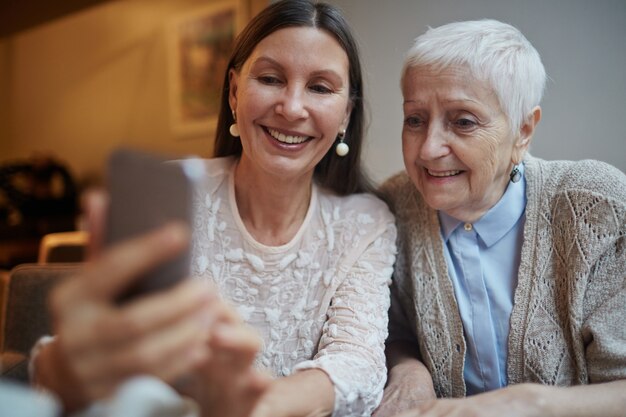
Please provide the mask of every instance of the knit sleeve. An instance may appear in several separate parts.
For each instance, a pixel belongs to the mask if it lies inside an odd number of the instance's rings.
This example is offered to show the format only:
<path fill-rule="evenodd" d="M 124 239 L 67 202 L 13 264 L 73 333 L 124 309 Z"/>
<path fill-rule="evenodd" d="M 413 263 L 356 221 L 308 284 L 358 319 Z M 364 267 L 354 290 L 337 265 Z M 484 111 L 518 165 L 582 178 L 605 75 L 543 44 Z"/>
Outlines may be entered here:
<path fill-rule="evenodd" d="M 599 262 L 594 266 L 592 274 L 597 283 L 588 288 L 585 298 L 591 301 L 586 303 L 594 306 L 582 326 L 583 336 L 586 343 L 585 351 L 589 381 L 593 383 L 606 382 L 621 379 L 626 379 L 626 324 L 626 271 L 626 234 L 613 246 L 607 250 Z M 593 299 L 601 299 L 601 303 L 594 303 Z"/>
<path fill-rule="evenodd" d="M 584 173 L 570 180 L 569 190 L 567 194 L 576 210 L 575 217 L 579 232 L 576 238 L 581 256 L 589 272 L 586 279 L 578 278 L 587 283 L 584 288 L 581 332 L 585 347 L 584 351 L 588 381 L 592 383 L 604 382 L 626 378 L 626 284 L 626 176 L 614 167 L 597 161 L 583 161 L 576 164 L 576 171 Z"/>
<path fill-rule="evenodd" d="M 410 273 L 407 264 L 406 247 L 409 239 L 407 235 L 408 229 L 404 211 L 412 200 L 407 197 L 413 189 L 413 185 L 403 172 L 390 178 L 380 187 L 379 192 L 396 216 L 396 224 L 403 226 L 398 228 L 397 239 L 398 252 L 396 259 L 390 292 L 391 303 L 389 313 L 389 334 L 386 342 L 403 341 L 415 342 L 416 338 L 413 330 L 414 320 L 409 319 L 410 309 L 414 304 L 412 296 L 406 287 L 411 285 Z"/>
<path fill-rule="evenodd" d="M 403 306 L 411 302 L 410 296 L 405 293 L 402 289 L 400 279 L 395 273 L 391 287 L 391 304 L 389 312 L 389 335 L 387 341 L 387 343 L 398 341 L 407 341 L 413 343 L 417 342 L 414 332 L 408 324 L 413 322 L 408 317 L 403 308 Z"/>
<path fill-rule="evenodd" d="M 360 255 L 347 272 L 332 299 L 317 354 L 312 360 L 303 362 L 296 366 L 296 370 L 315 368 L 321 369 L 328 374 L 334 385 L 335 391 L 335 404 L 333 416 L 369 416 L 380 402 L 386 378 L 384 344 L 387 334 L 389 299 L 389 286 L 395 254 L 396 229 L 390 214 L 388 221 L 379 234 Z"/>

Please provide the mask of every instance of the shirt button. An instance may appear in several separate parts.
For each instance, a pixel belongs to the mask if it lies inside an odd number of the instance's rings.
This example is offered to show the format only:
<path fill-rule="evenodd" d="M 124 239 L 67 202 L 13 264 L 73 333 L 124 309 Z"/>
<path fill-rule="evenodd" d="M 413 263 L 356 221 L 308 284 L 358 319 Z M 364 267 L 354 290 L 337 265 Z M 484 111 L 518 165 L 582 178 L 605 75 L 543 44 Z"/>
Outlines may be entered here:
<path fill-rule="evenodd" d="M 471 223 L 465 223 L 464 225 L 464 229 L 467 231 L 471 231 L 473 227 Z"/>

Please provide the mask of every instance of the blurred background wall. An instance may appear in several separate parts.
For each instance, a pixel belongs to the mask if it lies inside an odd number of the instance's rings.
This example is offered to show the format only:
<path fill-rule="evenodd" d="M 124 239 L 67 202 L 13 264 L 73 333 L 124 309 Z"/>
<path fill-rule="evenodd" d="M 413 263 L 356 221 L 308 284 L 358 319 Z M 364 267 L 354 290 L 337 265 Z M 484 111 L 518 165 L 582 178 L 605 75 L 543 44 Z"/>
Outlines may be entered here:
<path fill-rule="evenodd" d="M 343 9 L 358 36 L 367 76 L 368 97 L 372 116 L 366 157 L 376 179 L 381 179 L 403 168 L 400 143 L 402 118 L 401 96 L 398 81 L 403 57 L 415 38 L 430 26 L 437 26 L 453 21 L 492 18 L 509 23 L 520 29 L 540 53 L 549 77 L 543 104 L 543 119 L 538 128 L 531 151 L 534 155 L 548 159 L 567 159 L 576 160 L 590 158 L 607 161 L 626 173 L 626 0 L 388 0 L 331 0 Z"/>
<path fill-rule="evenodd" d="M 206 131 L 190 135 L 177 135 L 170 126 L 170 104 L 168 71 L 167 28 L 172 19 L 211 4 L 223 4 L 225 0 L 125 0 L 121 1 L 106 1 L 16 32 L 0 38 L 0 162 L 28 157 L 34 153 L 52 155 L 66 163 L 81 183 L 98 180 L 102 174 L 106 158 L 111 149 L 121 144 L 149 149 L 175 156 L 193 154 L 208 156 L 212 151 L 212 132 Z M 263 0 L 227 0 L 258 8 L 268 3 Z"/>

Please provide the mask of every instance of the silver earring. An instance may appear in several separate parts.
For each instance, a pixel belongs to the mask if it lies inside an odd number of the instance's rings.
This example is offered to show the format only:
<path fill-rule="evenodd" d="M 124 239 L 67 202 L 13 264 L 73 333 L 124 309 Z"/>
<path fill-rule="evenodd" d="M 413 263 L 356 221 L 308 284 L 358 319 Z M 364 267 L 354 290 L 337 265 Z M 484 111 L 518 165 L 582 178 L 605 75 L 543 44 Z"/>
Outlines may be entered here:
<path fill-rule="evenodd" d="M 345 130 L 344 130 L 338 133 L 339 144 L 338 142 L 335 149 L 337 155 L 341 157 L 346 156 L 349 152 L 349 146 L 344 142 Z"/>
<path fill-rule="evenodd" d="M 522 175 L 516 164 L 510 174 L 510 180 L 512 183 L 516 183 L 520 181 L 522 177 Z"/>
<path fill-rule="evenodd" d="M 230 110 L 232 111 L 233 120 L 234 120 L 233 124 L 231 124 L 229 128 L 229 132 L 233 137 L 238 138 L 240 135 L 239 129 L 237 124 L 235 111 L 234 110 Z"/>

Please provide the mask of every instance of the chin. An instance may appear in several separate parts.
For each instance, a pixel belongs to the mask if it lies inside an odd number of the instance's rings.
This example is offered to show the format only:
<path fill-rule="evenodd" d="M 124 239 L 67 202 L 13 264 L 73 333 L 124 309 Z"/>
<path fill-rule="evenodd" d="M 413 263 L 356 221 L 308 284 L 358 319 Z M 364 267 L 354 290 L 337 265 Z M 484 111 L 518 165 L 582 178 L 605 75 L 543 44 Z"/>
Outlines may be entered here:
<path fill-rule="evenodd" d="M 444 210 L 445 212 L 445 208 L 449 206 L 445 202 L 435 198 L 432 198 L 424 197 L 424 199 L 427 205 L 431 208 L 435 210 Z"/>
<path fill-rule="evenodd" d="M 458 200 L 452 200 L 446 195 L 438 195 L 432 196 L 428 197 L 423 197 L 427 205 L 433 209 L 445 212 L 461 207 Z M 444 194 L 450 194 L 449 192 Z"/>

